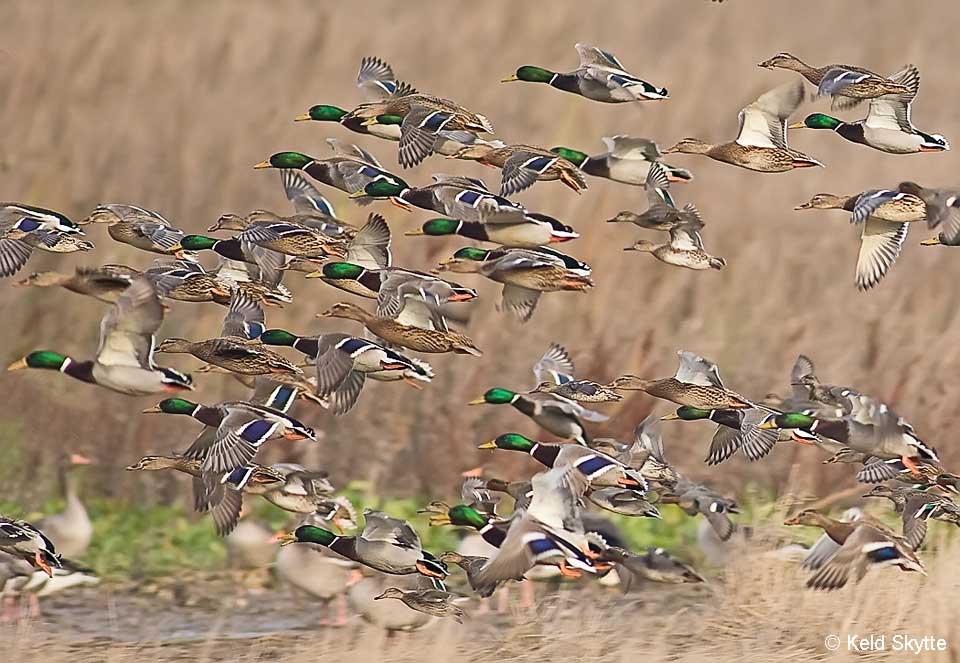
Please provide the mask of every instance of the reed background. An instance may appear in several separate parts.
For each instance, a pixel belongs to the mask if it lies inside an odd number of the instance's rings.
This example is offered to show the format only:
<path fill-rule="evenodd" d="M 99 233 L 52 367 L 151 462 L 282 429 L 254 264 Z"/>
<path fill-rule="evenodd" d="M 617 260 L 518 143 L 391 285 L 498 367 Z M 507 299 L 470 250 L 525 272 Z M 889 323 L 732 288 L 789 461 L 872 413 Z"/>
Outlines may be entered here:
<path fill-rule="evenodd" d="M 324 158 L 326 137 L 357 141 L 397 172 L 396 145 L 351 133 L 334 124 L 292 122 L 314 102 L 351 108 L 363 99 L 353 85 L 360 57 L 377 54 L 392 64 L 398 77 L 488 115 L 503 140 L 601 152 L 600 136 L 622 133 L 655 138 L 664 148 L 689 135 L 720 143 L 735 136 L 737 110 L 795 73 L 758 69 L 756 63 L 786 49 L 815 65 L 844 61 L 891 73 L 908 61 L 920 67 L 923 85 L 913 111 L 916 126 L 960 143 L 952 45 L 960 7 L 948 2 L 712 2 L 688 1 L 636 3 L 364 3 L 362 9 L 318 2 L 0 3 L 0 198 L 42 205 L 81 219 L 99 202 L 128 202 L 157 210 L 187 231 L 201 232 L 222 213 L 288 209 L 276 173 L 251 168 L 274 151 L 292 148 Z M 368 384 L 356 409 L 341 419 L 298 405 L 297 414 L 326 434 L 320 445 L 273 449 L 273 458 L 286 456 L 328 469 L 335 478 L 373 480 L 386 493 L 424 496 L 452 491 L 460 471 L 482 462 L 511 479 L 530 472 L 524 459 L 482 456 L 475 445 L 506 430 L 543 435 L 512 408 L 464 406 L 491 385 L 525 388 L 533 382 L 530 367 L 552 340 L 571 349 L 580 375 L 606 381 L 625 371 L 652 377 L 673 374 L 677 349 L 690 349 L 719 363 L 728 386 L 754 397 L 785 389 L 790 366 L 799 351 L 814 357 L 824 380 L 855 386 L 887 401 L 939 449 L 948 467 L 959 460 L 949 432 L 957 421 L 957 256 L 950 249 L 917 247 L 927 231 L 914 227 L 897 264 L 878 288 L 864 295 L 852 285 L 858 233 L 840 212 L 793 212 L 793 207 L 819 191 L 849 194 L 911 178 L 930 186 L 954 184 L 958 153 L 888 156 L 823 132 L 795 131 L 790 142 L 828 167 L 766 176 L 691 156 L 671 155 L 668 161 L 694 170 L 696 181 L 673 190 L 679 202 L 695 201 L 704 215 L 706 248 L 729 261 L 723 272 L 696 273 L 663 265 L 649 256 L 622 253 L 641 231 L 603 223 L 621 209 L 644 209 L 643 190 L 593 178 L 580 198 L 557 183 L 540 183 L 517 199 L 573 225 L 584 237 L 561 248 L 594 265 L 597 287 L 589 293 L 547 295 L 530 323 L 522 327 L 494 312 L 500 286 L 467 275 L 458 279 L 481 290 L 469 330 L 485 357 L 430 357 L 438 377 L 421 393 L 397 384 Z M 81 451 L 98 461 L 87 492 L 150 502 L 184 498 L 176 480 L 126 475 L 121 468 L 144 453 L 183 450 L 197 430 L 190 419 L 139 415 L 155 399 L 122 397 L 45 372 L 0 374 L 0 435 L 4 497 L 31 506 L 51 493 L 53 470 L 60 450 Z M 10 279 L 0 290 L 2 359 L 9 362 L 33 349 L 51 348 L 83 357 L 93 354 L 103 305 L 62 291 L 13 289 Z M 664 426 L 668 455 L 683 471 L 735 492 L 749 482 L 777 490 L 798 462 L 807 489 L 820 492 L 850 479 L 850 468 L 822 468 L 815 450 L 783 447 L 756 465 L 734 459 L 713 470 L 701 464 L 713 426 L 677 423 Z M 618 55 L 631 71 L 671 91 L 668 102 L 605 106 L 540 85 L 497 82 L 524 63 L 565 71 L 576 67 L 575 41 L 594 43 Z M 316 322 L 314 314 L 348 295 L 293 274 L 285 282 L 295 291 L 295 305 L 268 311 L 268 324 L 300 332 L 359 330 L 350 321 Z M 431 215 L 379 205 L 394 233 L 395 263 L 426 270 L 465 242 L 401 236 Z M 111 241 L 102 227 L 89 227 L 95 253 L 34 257 L 23 272 L 114 262 L 145 268 L 154 257 Z M 176 303 L 160 333 L 200 339 L 218 334 L 223 308 Z M 639 395 L 612 409 L 610 423 L 592 427 L 594 435 L 627 436 L 642 416 L 669 411 L 667 405 Z M 434 157 L 403 177 L 422 184 L 435 172 L 470 173 L 496 185 L 499 173 Z M 229 378 L 198 375 L 196 401 L 213 402 L 245 393 Z M 341 218 L 360 224 L 368 212 L 325 187 Z M 198 367 L 190 357 L 165 355 L 161 361 L 186 369 Z"/>

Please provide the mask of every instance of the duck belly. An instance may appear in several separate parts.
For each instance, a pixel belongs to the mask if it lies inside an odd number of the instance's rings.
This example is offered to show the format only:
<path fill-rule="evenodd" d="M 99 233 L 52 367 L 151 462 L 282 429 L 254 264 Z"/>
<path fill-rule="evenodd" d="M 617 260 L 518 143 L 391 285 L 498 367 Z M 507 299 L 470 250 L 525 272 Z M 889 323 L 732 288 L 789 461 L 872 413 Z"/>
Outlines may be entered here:
<path fill-rule="evenodd" d="M 868 145 L 876 149 L 893 154 L 907 154 L 919 152 L 922 139 L 919 135 L 906 133 L 888 129 L 879 129 L 864 127 L 864 137 Z"/>

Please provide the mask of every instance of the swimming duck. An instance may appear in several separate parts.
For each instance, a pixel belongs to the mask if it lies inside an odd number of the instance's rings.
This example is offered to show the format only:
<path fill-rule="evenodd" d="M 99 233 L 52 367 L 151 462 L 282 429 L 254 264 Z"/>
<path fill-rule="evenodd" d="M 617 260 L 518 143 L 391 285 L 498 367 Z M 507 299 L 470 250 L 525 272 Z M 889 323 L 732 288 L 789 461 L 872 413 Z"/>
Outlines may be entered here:
<path fill-rule="evenodd" d="M 901 82 L 897 82 L 859 67 L 840 64 L 831 64 L 816 68 L 808 65 L 792 54 L 782 52 L 762 62 L 758 66 L 768 69 L 780 68 L 795 71 L 819 89 L 818 93 L 822 95 L 841 96 L 853 101 L 839 104 L 840 108 L 847 108 L 855 105 L 865 99 L 871 99 L 890 94 L 909 94 L 909 87 Z"/>
<path fill-rule="evenodd" d="M 499 309 L 507 312 L 523 322 L 527 322 L 532 315 L 542 293 L 561 291 L 584 291 L 593 287 L 593 281 L 589 278 L 590 267 L 558 252 L 542 247 L 535 249 L 509 248 L 492 251 L 468 247 L 458 250 L 453 257 L 438 264 L 438 271 L 452 271 L 462 273 L 475 272 L 503 285 Z"/>
<path fill-rule="evenodd" d="M 76 379 L 129 395 L 145 395 L 166 391 L 193 389 L 191 377 L 172 369 L 155 366 L 153 359 L 155 344 L 154 335 L 162 323 L 164 311 L 157 286 L 147 278 L 138 278 L 126 289 L 103 319 L 100 326 L 100 343 L 94 360 L 79 361 L 52 351 L 35 351 L 10 365 L 7 370 L 34 368 L 56 370 Z"/>
<path fill-rule="evenodd" d="M 308 543 L 324 546 L 345 557 L 381 572 L 393 575 L 405 575 L 418 573 L 429 577 L 443 579 L 447 574 L 446 566 L 430 553 L 422 549 L 420 538 L 408 522 L 366 508 L 363 513 L 365 520 L 364 530 L 357 536 L 342 537 L 317 526 L 301 525 L 293 533 L 280 536 L 281 545 L 296 543 Z"/>
<path fill-rule="evenodd" d="M 710 410 L 747 408 L 753 406 L 750 402 L 737 394 L 726 389 L 723 385 L 717 365 L 690 352 L 680 350 L 678 354 L 679 360 L 678 370 L 673 377 L 651 380 L 629 375 L 621 376 L 607 386 L 615 390 L 641 390 L 655 397 L 674 402 L 678 404 Z"/>
<path fill-rule="evenodd" d="M 737 138 L 731 142 L 714 145 L 695 138 L 686 138 L 664 151 L 664 154 L 680 153 L 705 155 L 715 160 L 759 172 L 782 172 L 800 168 L 823 166 L 820 162 L 786 146 L 787 120 L 805 98 L 803 82 L 798 82 L 782 85 L 767 92 L 739 112 L 740 126 Z"/>
<path fill-rule="evenodd" d="M 463 624 L 464 611 L 453 603 L 458 597 L 450 592 L 432 589 L 425 589 L 405 591 L 395 587 L 388 587 L 373 600 L 390 599 L 397 599 L 403 602 L 410 609 L 441 618 L 450 617 L 459 624 Z"/>
<path fill-rule="evenodd" d="M 940 134 L 928 134 L 915 129 L 910 119 L 910 105 L 915 98 L 919 88 L 919 71 L 911 65 L 890 79 L 907 86 L 909 93 L 879 96 L 870 100 L 868 113 L 865 119 L 854 122 L 846 122 L 822 113 L 809 114 L 802 122 L 792 124 L 787 128 L 794 129 L 807 128 L 832 130 L 850 142 L 859 143 L 890 154 L 907 154 L 921 152 L 936 152 L 949 150 L 949 142 Z"/>
<path fill-rule="evenodd" d="M 807 582 L 808 587 L 825 590 L 840 589 L 852 579 L 855 583 L 861 581 L 871 567 L 897 566 L 903 571 L 915 571 L 926 575 L 925 568 L 906 540 L 879 526 L 874 521 L 866 522 L 862 519 L 849 523 L 840 522 L 811 510 L 806 510 L 785 521 L 785 525 L 804 525 L 822 528 L 840 546 L 832 556 Z"/>
<path fill-rule="evenodd" d="M 361 323 L 370 331 L 389 343 L 393 343 L 419 352 L 469 354 L 480 357 L 483 353 L 478 349 L 473 341 L 464 335 L 457 332 L 429 329 L 403 324 L 394 319 L 378 317 L 356 305 L 347 303 L 338 303 L 316 317 L 333 317 L 354 320 Z"/>
<path fill-rule="evenodd" d="M 564 157 L 543 148 L 520 144 L 496 146 L 488 143 L 465 146 L 451 157 L 455 158 L 478 161 L 482 164 L 502 169 L 500 196 L 507 196 L 523 191 L 539 181 L 559 180 L 578 194 L 588 187 L 580 169 Z"/>
<path fill-rule="evenodd" d="M 608 52 L 587 44 L 577 43 L 575 47 L 580 59 L 580 66 L 571 73 L 558 73 L 534 66 L 521 66 L 515 74 L 504 79 L 503 82 L 520 81 L 544 83 L 558 89 L 580 95 L 593 100 L 608 103 L 614 103 L 669 99 L 667 88 L 655 86 L 627 72 L 617 58 Z"/>
<path fill-rule="evenodd" d="M 692 173 L 688 170 L 670 165 L 659 161 L 662 156 L 659 146 L 653 141 L 645 138 L 637 138 L 625 135 L 601 138 L 608 151 L 604 153 L 590 156 L 583 152 L 566 147 L 553 147 L 550 151 L 566 158 L 588 175 L 599 177 L 630 185 L 641 186 L 646 183 L 650 167 L 654 163 L 660 163 L 670 182 L 690 182 L 693 178 Z"/>
<path fill-rule="evenodd" d="M 174 255 L 180 259 L 186 256 L 179 244 L 185 233 L 171 224 L 168 220 L 158 213 L 133 205 L 111 203 L 97 206 L 81 224 L 107 224 L 107 232 L 114 240 L 144 251 L 165 255 Z"/>
<path fill-rule="evenodd" d="M 187 458 L 201 460 L 203 472 L 223 475 L 251 462 L 261 446 L 267 442 L 279 439 L 297 440 L 308 439 L 316 442 L 316 435 L 313 429 L 281 411 L 245 401 L 227 401 L 210 406 L 198 404 L 181 398 L 167 398 L 151 408 L 144 409 L 143 413 L 160 413 L 190 416 L 207 426 L 183 455 Z"/>

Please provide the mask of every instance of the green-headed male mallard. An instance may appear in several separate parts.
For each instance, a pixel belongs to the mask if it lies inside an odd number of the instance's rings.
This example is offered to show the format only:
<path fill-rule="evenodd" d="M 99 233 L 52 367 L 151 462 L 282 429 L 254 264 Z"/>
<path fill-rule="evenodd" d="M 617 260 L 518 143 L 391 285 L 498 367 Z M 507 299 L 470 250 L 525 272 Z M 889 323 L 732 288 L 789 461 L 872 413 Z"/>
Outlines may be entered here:
<path fill-rule="evenodd" d="M 503 82 L 520 81 L 544 83 L 558 89 L 580 95 L 593 100 L 609 103 L 615 103 L 669 99 L 667 88 L 655 86 L 627 72 L 617 58 L 608 52 L 587 44 L 579 43 L 575 45 L 580 59 L 580 66 L 571 73 L 558 73 L 536 66 L 523 66 L 517 69 L 515 74 L 504 79 Z"/>
<path fill-rule="evenodd" d="M 169 398 L 142 412 L 147 413 L 160 413 L 190 416 L 207 426 L 184 454 L 187 459 L 200 459 L 202 472 L 221 474 L 231 471 L 250 462 L 262 445 L 269 441 L 281 439 L 296 440 L 309 439 L 315 441 L 316 435 L 313 429 L 281 411 L 253 403 L 241 401 L 227 401 L 210 406 L 199 404 L 181 398 Z"/>
<path fill-rule="evenodd" d="M 100 341 L 96 356 L 93 360 L 79 361 L 53 351 L 35 351 L 9 366 L 8 370 L 35 368 L 56 370 L 76 379 L 129 395 L 144 395 L 166 391 L 193 389 L 191 377 L 172 369 L 157 367 L 153 358 L 155 347 L 154 335 L 162 323 L 164 315 L 161 292 L 151 280 L 142 277 L 136 279 L 117 300 L 103 319 L 100 326 Z"/>
<path fill-rule="evenodd" d="M 832 130 L 848 141 L 865 145 L 877 150 L 893 154 L 907 154 L 921 152 L 937 152 L 949 150 L 949 142 L 940 134 L 927 134 L 916 129 L 912 124 L 910 116 L 910 107 L 919 89 L 919 73 L 915 66 L 910 65 L 890 78 L 896 82 L 903 84 L 910 90 L 906 93 L 880 96 L 870 100 L 868 113 L 865 119 L 852 122 L 846 122 L 822 113 L 809 114 L 803 121 L 790 125 L 790 129 L 810 128 Z"/>
<path fill-rule="evenodd" d="M 715 160 L 759 172 L 778 172 L 823 165 L 818 161 L 787 146 L 787 119 L 804 100 L 805 92 L 802 81 L 781 85 L 765 93 L 740 111 L 740 126 L 737 138 L 733 141 L 714 145 L 695 138 L 686 138 L 664 151 L 664 154 L 680 153 L 705 155 Z"/>
<path fill-rule="evenodd" d="M 363 104 L 352 111 L 341 123 L 357 118 L 365 125 L 378 124 L 383 117 L 400 117 L 399 163 L 405 168 L 417 165 L 433 152 L 438 137 L 446 133 L 465 132 L 470 134 L 493 133 L 493 127 L 485 116 L 470 111 L 447 99 L 420 93 L 408 87 L 380 101 Z"/>
<path fill-rule="evenodd" d="M 324 546 L 347 558 L 374 569 L 392 575 L 405 575 L 417 573 L 430 577 L 444 579 L 447 574 L 446 566 L 430 553 L 423 550 L 419 537 L 409 523 L 369 509 L 364 509 L 365 524 L 363 531 L 358 536 L 342 537 L 320 527 L 308 525 L 299 526 L 293 533 L 280 537 L 282 545 L 293 543 L 308 543 Z"/>
<path fill-rule="evenodd" d="M 426 362 L 410 357 L 370 340 L 337 333 L 331 333 L 310 337 L 297 336 L 283 329 L 268 329 L 261 334 L 260 341 L 268 345 L 285 345 L 298 350 L 315 360 L 317 369 L 316 395 L 329 398 L 331 410 L 337 415 L 345 414 L 354 406 L 368 377 L 380 381 L 394 381 L 401 380 L 419 389 L 419 383 L 430 382 L 433 376 L 432 368 Z"/>
<path fill-rule="evenodd" d="M 320 159 L 292 151 L 275 153 L 268 159 L 255 165 L 256 169 L 269 168 L 301 170 L 316 180 L 352 195 L 362 191 L 369 183 L 383 181 L 402 188 L 410 188 L 403 180 L 381 168 L 377 160 L 364 150 L 356 146 L 352 146 L 352 153 L 339 152 L 327 159 Z M 363 193 L 353 198 L 362 204 L 370 201 L 363 198 Z M 335 149 L 340 150 L 339 144 L 334 141 Z"/>
<path fill-rule="evenodd" d="M 660 163 L 670 182 L 690 182 L 693 178 L 691 171 L 658 161 L 662 156 L 659 146 L 653 141 L 645 138 L 637 138 L 625 135 L 601 138 L 608 152 L 591 156 L 583 152 L 566 147 L 553 147 L 550 151 L 566 158 L 588 175 L 599 177 L 630 185 L 641 186 L 645 184 L 652 163 Z"/>
<path fill-rule="evenodd" d="M 479 446 L 480 449 L 501 449 L 526 453 L 547 467 L 554 468 L 572 467 L 584 477 L 590 487 L 627 487 L 641 491 L 646 489 L 648 483 L 637 471 L 625 465 L 614 458 L 598 451 L 577 445 L 560 445 L 537 442 L 517 433 L 507 433 Z"/>

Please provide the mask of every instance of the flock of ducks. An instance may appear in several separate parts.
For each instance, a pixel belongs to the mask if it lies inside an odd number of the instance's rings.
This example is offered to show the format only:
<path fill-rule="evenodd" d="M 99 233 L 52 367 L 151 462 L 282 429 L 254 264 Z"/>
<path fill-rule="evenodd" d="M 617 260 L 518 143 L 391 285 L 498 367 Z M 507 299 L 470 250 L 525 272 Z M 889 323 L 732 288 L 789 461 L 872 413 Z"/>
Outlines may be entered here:
<path fill-rule="evenodd" d="M 431 183 L 416 187 L 384 168 L 368 150 L 331 139 L 334 155 L 324 159 L 290 151 L 276 153 L 254 167 L 278 169 L 291 209 L 286 215 L 264 210 L 222 216 L 203 234 L 188 234 L 155 212 L 127 204 L 102 204 L 78 224 L 58 212 L 20 203 L 0 204 L 0 274 L 11 277 L 37 249 L 55 252 L 90 251 L 83 228 L 102 223 L 113 240 L 164 257 L 145 269 L 115 264 L 30 275 L 17 286 L 60 287 L 111 305 L 100 323 L 98 350 L 85 361 L 51 350 L 34 350 L 8 367 L 53 370 L 104 389 L 132 396 L 173 394 L 143 412 L 187 416 L 201 424 L 197 438 L 180 454 L 147 456 L 126 468 L 132 471 L 175 471 L 192 476 L 195 509 L 210 512 L 218 534 L 228 535 L 238 524 L 245 495 L 257 495 L 302 519 L 300 525 L 277 540 L 300 545 L 276 561 L 304 582 L 336 586 L 359 568 L 390 578 L 410 575 L 427 583 L 366 594 L 367 600 L 396 599 L 419 613 L 461 621 L 464 613 L 443 583 L 453 564 L 463 570 L 471 588 L 482 598 L 544 566 L 566 577 L 632 576 L 663 582 L 700 582 L 701 575 L 663 550 L 633 554 L 586 510 L 589 505 L 625 516 L 659 518 L 662 505 L 675 505 L 691 516 L 701 515 L 720 542 L 736 532 L 737 502 L 686 478 L 666 460 L 657 417 L 644 419 L 631 442 L 592 437 L 589 424 L 609 418 L 595 409 L 637 390 L 678 406 L 662 420 L 711 421 L 717 425 L 705 462 L 719 464 L 738 452 L 755 462 L 781 444 L 805 444 L 828 452 L 825 462 L 854 464 L 861 482 L 877 484 L 867 495 L 889 499 L 904 523 L 899 533 L 866 514 L 845 522 L 808 510 L 790 517 L 785 524 L 822 528 L 825 534 L 804 560 L 812 588 L 837 589 L 882 565 L 925 572 L 918 554 L 930 518 L 960 525 L 960 511 L 949 495 L 960 490 L 960 477 L 944 471 L 934 448 L 886 404 L 855 389 L 821 383 L 809 358 L 800 355 L 791 373 L 789 396 L 754 400 L 726 388 L 714 363 L 682 350 L 675 375 L 657 379 L 625 374 L 607 382 L 576 377 L 568 351 L 555 343 L 535 364 L 533 388 L 492 387 L 470 405 L 508 405 L 566 444 L 549 443 L 507 432 L 479 447 L 526 453 L 545 468 L 525 481 L 472 477 L 464 480 L 461 504 L 429 503 L 430 524 L 474 529 L 492 551 L 486 557 L 426 551 L 409 522 L 367 508 L 358 534 L 354 506 L 337 492 L 325 473 L 293 464 L 262 465 L 254 462 L 261 446 L 278 441 L 317 441 L 316 431 L 289 413 L 299 400 L 345 416 L 357 402 L 367 379 L 422 387 L 434 378 L 433 368 L 416 354 L 456 353 L 480 357 L 483 351 L 458 326 L 458 311 L 479 292 L 440 275 L 477 273 L 502 285 L 500 311 L 526 323 L 543 293 L 593 288 L 590 266 L 551 247 L 580 237 L 572 227 L 507 198 L 542 181 L 559 181 L 578 194 L 587 189 L 587 175 L 644 187 L 649 206 L 641 213 L 623 211 L 609 221 L 667 234 L 664 244 L 641 239 L 627 249 L 651 253 L 662 262 L 695 270 L 721 269 L 727 262 L 706 252 L 700 234 L 705 222 L 694 204 L 676 205 L 670 185 L 692 180 L 690 171 L 662 162 L 666 154 L 700 154 L 743 169 L 771 173 L 823 165 L 786 145 L 788 119 L 809 95 L 801 79 L 768 91 L 740 111 L 737 139 L 715 145 L 690 137 L 663 151 L 651 140 L 622 135 L 603 139 L 608 151 L 593 156 L 565 146 L 550 149 L 481 138 L 494 130 L 487 117 L 400 81 L 382 59 L 364 58 L 356 83 L 373 99 L 351 110 L 316 104 L 295 120 L 339 123 L 348 131 L 398 143 L 399 165 L 412 168 L 434 154 L 481 163 L 502 171 L 496 193 L 474 177 L 435 174 Z M 832 129 L 847 140 L 895 154 L 949 149 L 945 138 L 914 129 L 909 112 L 919 88 L 919 72 L 911 64 L 890 78 L 848 65 L 810 66 L 783 52 L 759 65 L 797 72 L 842 110 L 868 103 L 867 119 L 847 123 L 819 112 L 788 128 Z M 844 209 L 863 229 L 856 284 L 864 290 L 878 283 L 896 259 L 910 223 L 923 220 L 942 231 L 931 243 L 960 245 L 957 193 L 905 183 L 848 197 L 821 193 L 796 209 Z M 313 183 L 340 189 L 361 206 L 381 201 L 438 214 L 406 235 L 460 236 L 473 241 L 428 272 L 395 266 L 390 251 L 392 232 L 382 214 L 370 213 L 362 227 L 341 220 Z M 5 594 L 20 591 L 41 575 L 51 578 L 85 572 L 62 555 L 83 554 L 62 525 L 2 518 L 0 529 Z M 620 103 L 667 100 L 667 90 L 629 73 L 615 55 L 578 43 L 580 67 L 566 74 L 526 65 L 504 80 L 540 83 L 596 101 Z M 376 305 L 340 302 L 316 316 L 341 329 L 312 336 L 267 326 L 263 308 L 290 305 L 294 295 L 281 282 L 286 272 L 298 272 Z M 245 399 L 206 404 L 182 397 L 195 387 L 192 376 L 156 363 L 156 354 L 189 354 L 205 364 L 199 372 L 229 372 L 251 391 Z M 208 339 L 156 338 L 170 301 L 213 302 L 227 308 L 219 335 Z M 510 516 L 500 515 L 504 495 L 514 500 Z M 218 266 L 205 268 L 198 258 L 213 253 Z M 68 522 L 79 517 L 68 495 Z"/>

